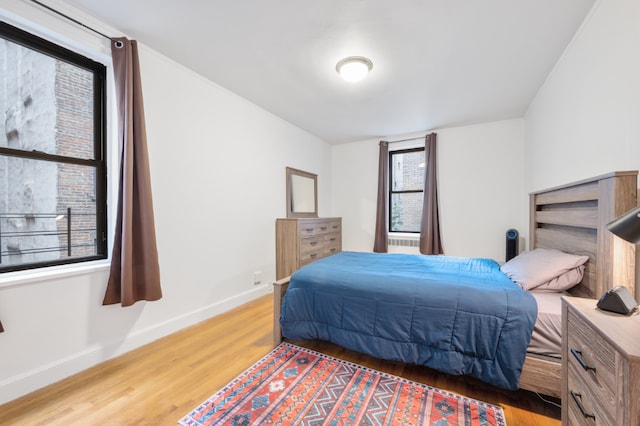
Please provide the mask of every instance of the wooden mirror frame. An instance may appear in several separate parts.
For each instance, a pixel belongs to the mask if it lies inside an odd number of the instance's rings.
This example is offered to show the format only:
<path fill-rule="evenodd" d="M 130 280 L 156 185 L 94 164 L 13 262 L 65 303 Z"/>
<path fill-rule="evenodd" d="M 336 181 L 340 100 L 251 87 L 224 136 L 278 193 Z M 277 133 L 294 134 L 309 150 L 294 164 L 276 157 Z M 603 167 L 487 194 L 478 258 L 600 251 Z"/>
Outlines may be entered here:
<path fill-rule="evenodd" d="M 286 218 L 301 218 L 318 217 L 317 186 L 317 175 L 303 171 L 288 167 L 286 167 L 286 195 L 287 211 Z M 308 194 L 304 196 L 309 202 L 313 199 L 313 210 L 297 211 L 294 209 L 296 192 L 293 184 L 293 180 L 298 177 L 311 179 L 313 186 L 313 194 Z"/>

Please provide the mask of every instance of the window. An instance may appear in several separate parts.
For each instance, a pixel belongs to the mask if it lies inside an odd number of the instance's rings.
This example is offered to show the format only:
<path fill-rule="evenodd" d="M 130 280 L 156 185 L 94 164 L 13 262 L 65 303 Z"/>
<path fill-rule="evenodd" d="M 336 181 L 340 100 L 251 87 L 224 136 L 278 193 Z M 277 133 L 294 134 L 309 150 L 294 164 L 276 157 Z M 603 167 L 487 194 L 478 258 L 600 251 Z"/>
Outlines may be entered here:
<path fill-rule="evenodd" d="M 389 187 L 390 191 L 389 200 L 389 232 L 398 232 L 419 233 L 421 223 L 425 177 L 425 158 L 424 147 L 420 148 L 398 150 L 389 152 L 389 176 L 390 182 Z"/>
<path fill-rule="evenodd" d="M 5 23 L 0 21 L 0 272 L 20 270 L 106 258 L 106 172 L 104 135 L 105 123 L 105 66 Z"/>

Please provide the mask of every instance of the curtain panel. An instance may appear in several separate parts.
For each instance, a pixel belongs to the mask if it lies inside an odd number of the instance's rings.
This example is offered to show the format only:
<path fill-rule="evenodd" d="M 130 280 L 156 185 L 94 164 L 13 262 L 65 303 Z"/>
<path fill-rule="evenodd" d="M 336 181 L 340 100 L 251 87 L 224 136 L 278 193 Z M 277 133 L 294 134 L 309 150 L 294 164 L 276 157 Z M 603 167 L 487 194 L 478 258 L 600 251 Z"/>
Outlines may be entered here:
<path fill-rule="evenodd" d="M 437 188 L 436 141 L 437 137 L 436 133 L 431 133 L 425 137 L 425 184 L 423 200 L 422 220 L 421 223 L 419 247 L 421 253 L 428 255 L 436 255 L 444 253 L 441 241 L 439 218 L 439 212 Z"/>
<path fill-rule="evenodd" d="M 383 140 L 379 144 L 379 164 L 377 201 L 376 224 L 374 238 L 374 245 L 373 252 L 386 253 L 388 250 L 388 232 L 389 214 L 388 210 L 389 172 L 388 166 L 389 160 L 389 152 L 388 147 L 389 143 Z"/>
<path fill-rule="evenodd" d="M 104 299 L 103 305 L 120 303 L 124 307 L 141 300 L 153 301 L 161 298 L 160 275 L 155 230 L 149 164 L 137 42 L 123 37 L 111 41 L 118 115 L 118 143 L 122 147 L 117 215 L 110 274 Z"/>

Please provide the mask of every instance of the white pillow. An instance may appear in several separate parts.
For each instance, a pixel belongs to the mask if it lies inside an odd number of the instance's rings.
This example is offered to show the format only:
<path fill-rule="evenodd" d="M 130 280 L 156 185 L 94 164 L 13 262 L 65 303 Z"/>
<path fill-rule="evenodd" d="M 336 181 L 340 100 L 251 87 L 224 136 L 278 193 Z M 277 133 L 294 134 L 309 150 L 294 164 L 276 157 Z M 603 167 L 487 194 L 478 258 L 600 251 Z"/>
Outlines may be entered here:
<path fill-rule="evenodd" d="M 585 256 L 574 255 L 553 249 L 534 249 L 515 257 L 501 266 L 501 270 L 512 280 L 519 284 L 524 290 L 541 289 L 556 291 L 566 290 L 581 282 L 584 271 L 584 264 L 589 258 Z"/>

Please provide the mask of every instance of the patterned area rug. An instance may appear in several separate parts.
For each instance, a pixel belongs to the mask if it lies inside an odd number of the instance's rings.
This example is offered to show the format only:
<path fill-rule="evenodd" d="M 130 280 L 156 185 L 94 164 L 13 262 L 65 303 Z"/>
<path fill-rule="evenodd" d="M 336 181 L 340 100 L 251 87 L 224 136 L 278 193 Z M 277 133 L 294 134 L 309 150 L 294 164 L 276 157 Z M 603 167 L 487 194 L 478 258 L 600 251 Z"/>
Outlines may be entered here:
<path fill-rule="evenodd" d="M 371 369 L 290 344 L 283 343 L 178 422 L 183 426 L 206 425 L 254 425 L 258 424 L 303 425 L 394 425 L 475 426 L 506 425 L 502 408 Z"/>

